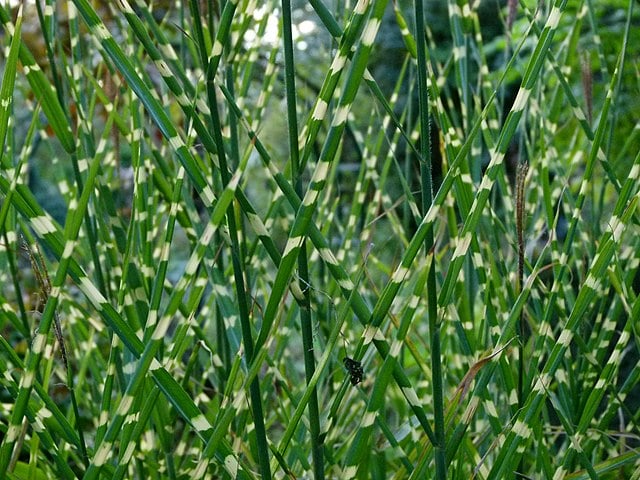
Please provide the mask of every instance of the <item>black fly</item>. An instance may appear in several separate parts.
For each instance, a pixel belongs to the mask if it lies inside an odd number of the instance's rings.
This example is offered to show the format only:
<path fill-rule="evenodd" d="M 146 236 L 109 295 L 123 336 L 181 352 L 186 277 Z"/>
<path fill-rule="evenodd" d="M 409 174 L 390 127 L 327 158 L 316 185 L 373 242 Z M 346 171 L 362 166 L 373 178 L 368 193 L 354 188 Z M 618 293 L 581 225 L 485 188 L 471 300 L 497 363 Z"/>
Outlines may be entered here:
<path fill-rule="evenodd" d="M 354 386 L 358 384 L 362 381 L 363 377 L 363 370 L 361 362 L 348 357 L 344 357 L 343 362 L 345 367 L 348 371 L 350 375 L 350 380 L 352 385 Z"/>

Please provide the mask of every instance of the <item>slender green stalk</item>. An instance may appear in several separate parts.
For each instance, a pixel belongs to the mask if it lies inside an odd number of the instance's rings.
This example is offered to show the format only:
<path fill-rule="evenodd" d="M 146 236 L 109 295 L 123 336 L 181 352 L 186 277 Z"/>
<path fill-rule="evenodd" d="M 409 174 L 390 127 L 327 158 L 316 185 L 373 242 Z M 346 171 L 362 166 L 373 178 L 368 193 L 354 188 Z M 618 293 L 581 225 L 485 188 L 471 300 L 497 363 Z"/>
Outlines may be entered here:
<path fill-rule="evenodd" d="M 2 85 L 0 89 L 0 331 L 0 478 L 268 478 L 272 476 L 331 478 L 500 478 L 512 475 L 534 478 L 635 478 L 640 454 L 632 449 L 640 419 L 632 401 L 640 380 L 637 352 L 640 304 L 637 293 L 640 241 L 637 234 L 639 169 L 636 78 L 628 60 L 638 54 L 635 1 L 612 17 L 596 2 L 458 2 L 408 2 L 373 0 L 295 3 L 289 0 L 180 2 L 45 0 L 36 6 L 0 7 Z M 43 256 L 30 269 L 22 244 Z M 56 359 L 57 344 L 63 345 L 66 362 Z M 518 164 L 529 165 L 525 185 Z"/>
<path fill-rule="evenodd" d="M 282 0 L 282 16 L 285 68 L 285 86 L 287 105 L 288 132 L 292 182 L 295 186 L 296 193 L 301 199 L 304 195 L 302 189 L 302 174 L 298 146 L 298 131 L 294 57 L 292 31 L 291 5 L 290 0 Z M 308 264 L 306 242 L 302 242 L 298 257 L 298 274 L 300 279 L 293 295 L 302 293 L 302 298 L 297 299 L 300 307 L 300 320 L 301 324 L 304 362 L 307 385 L 312 378 L 315 371 L 315 353 L 311 306 L 311 287 Z M 309 402 L 309 418 L 314 479 L 324 479 L 324 470 L 323 447 L 320 437 L 320 415 L 318 403 L 317 389 L 313 388 Z"/>
<path fill-rule="evenodd" d="M 231 256 L 242 331 L 242 335 L 247 364 L 251 364 L 254 358 L 254 343 L 250 319 L 248 293 L 245 282 L 244 271 L 238 238 L 238 227 L 236 223 L 236 211 L 233 202 L 227 210 L 227 222 L 231 244 Z M 222 51 L 216 54 L 214 50 L 214 55 L 207 60 L 207 96 L 212 122 L 213 135 L 217 148 L 217 154 L 222 182 L 225 187 L 229 187 L 231 180 L 222 135 L 222 127 L 218 111 L 218 102 L 214 84 L 217 67 Z M 269 451 L 267 442 L 259 378 L 255 378 L 251 383 L 250 388 L 251 402 L 258 446 L 258 456 L 262 478 L 271 479 L 271 472 L 269 462 Z M 225 36 L 228 32 L 230 21 L 224 22 L 224 18 L 231 18 L 236 4 L 228 1 L 223 11 L 222 25 L 226 27 L 219 30 L 214 43 L 225 44 Z M 199 23 L 200 18 L 194 20 Z M 199 45 L 202 50 L 204 45 Z"/>
<path fill-rule="evenodd" d="M 443 376 L 441 360 L 441 322 L 438 316 L 438 308 L 436 286 L 436 268 L 434 260 L 434 241 L 433 226 L 426 230 L 424 241 L 424 246 L 428 273 L 426 290 L 431 353 L 431 379 L 433 396 L 436 478 L 442 480 L 447 479 L 445 427 L 444 416 L 444 395 Z M 420 149 L 422 159 L 420 163 L 421 187 L 421 204 L 423 216 L 427 213 L 433 204 L 433 180 L 432 175 L 430 114 L 427 84 L 427 68 L 425 46 L 424 6 L 422 0 L 415 0 L 414 5 L 415 10 L 418 84 L 419 105 Z"/>

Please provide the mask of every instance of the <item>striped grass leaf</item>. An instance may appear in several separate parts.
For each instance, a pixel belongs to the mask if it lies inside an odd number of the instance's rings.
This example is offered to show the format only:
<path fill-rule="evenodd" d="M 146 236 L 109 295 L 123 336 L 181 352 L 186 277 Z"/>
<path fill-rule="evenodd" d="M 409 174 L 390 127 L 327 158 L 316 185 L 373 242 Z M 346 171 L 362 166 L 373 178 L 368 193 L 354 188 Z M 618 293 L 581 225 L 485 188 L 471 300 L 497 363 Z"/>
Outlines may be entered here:
<path fill-rule="evenodd" d="M 640 369 L 623 363 L 637 353 L 635 280 L 637 273 L 637 127 L 620 143 L 621 125 L 629 124 L 629 62 L 633 31 L 613 37 L 596 4 L 556 1 L 504 11 L 512 25 L 497 37 L 487 33 L 484 2 L 447 2 L 443 18 L 452 27 L 444 40 L 429 8 L 424 28 L 415 21 L 420 2 L 398 2 L 383 16 L 388 2 L 355 1 L 336 12 L 329 2 L 309 1 L 310 11 L 279 9 L 280 2 L 190 2 L 165 8 L 139 0 L 102 5 L 73 0 L 65 10 L 53 1 L 37 7 L 43 48 L 12 33 L 9 9 L 0 11 L 6 35 L 5 75 L 15 75 L 15 84 L 4 82 L 0 97 L 13 100 L 1 178 L 3 239 L 0 243 L 0 310 L 2 390 L 0 461 L 14 477 L 26 472 L 59 478 L 253 478 L 257 476 L 419 478 L 457 474 L 489 479 L 514 470 L 528 476 L 583 478 L 631 472 L 638 458 L 632 449 L 638 420 L 634 403 Z M 40 324 L 31 312 L 40 303 L 21 251 L 22 236 L 34 252 L 39 243 L 56 288 Z M 387 44 L 373 37 L 395 19 L 408 50 L 383 62 L 402 66 L 388 91 L 375 50 Z M 515 225 L 516 196 L 511 175 L 514 149 L 528 162 L 521 228 Z M 36 182 L 42 155 L 67 215 L 54 217 Z M 617 40 L 593 45 L 593 90 L 580 94 L 581 54 L 598 37 Z M 50 332 L 39 342 L 58 314 L 70 368 L 54 354 L 60 349 Z M 300 17 L 313 22 L 311 50 L 295 49 Z M 516 278 L 517 230 L 528 241 L 520 288 Z M 344 369 L 344 356 L 363 364 L 362 383 L 356 370 Z M 442 159 L 442 170 L 429 177 L 428 162 Z M 628 24 L 635 18 L 630 8 L 623 15 Z"/>
<path fill-rule="evenodd" d="M 55 92 L 29 50 L 23 43 L 19 43 L 19 57 L 32 90 L 38 96 L 43 110 L 49 121 L 49 123 L 55 134 L 65 149 L 69 152 L 75 151 L 76 145 L 72 135 L 71 127 L 58 100 Z M 15 27 L 8 12 L 4 7 L 0 7 L 0 19 L 6 31 L 11 32 L 15 31 Z"/>
<path fill-rule="evenodd" d="M 16 72 L 17 68 L 18 56 L 21 43 L 20 37 L 22 22 L 22 8 L 19 8 L 17 18 L 14 29 L 12 41 L 6 61 L 0 89 L 0 162 L 3 166 L 8 165 L 4 157 L 5 145 L 9 123 Z M 4 225 L 5 214 L 0 217 L 2 221 L 0 225 Z M 11 203 L 7 201 L 7 206 Z M 19 173 L 17 170 L 16 177 Z"/>

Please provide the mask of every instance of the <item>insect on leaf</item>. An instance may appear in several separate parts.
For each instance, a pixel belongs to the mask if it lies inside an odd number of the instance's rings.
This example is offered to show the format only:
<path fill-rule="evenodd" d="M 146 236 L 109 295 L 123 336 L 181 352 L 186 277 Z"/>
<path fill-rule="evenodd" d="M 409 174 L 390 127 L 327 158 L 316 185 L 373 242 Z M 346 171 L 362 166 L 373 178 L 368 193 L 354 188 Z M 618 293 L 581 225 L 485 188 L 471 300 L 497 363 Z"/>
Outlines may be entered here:
<path fill-rule="evenodd" d="M 353 359 L 349 357 L 345 357 L 343 360 L 345 367 L 350 375 L 350 380 L 352 385 L 354 386 L 358 384 L 362 381 L 363 377 L 363 370 L 361 362 Z"/>

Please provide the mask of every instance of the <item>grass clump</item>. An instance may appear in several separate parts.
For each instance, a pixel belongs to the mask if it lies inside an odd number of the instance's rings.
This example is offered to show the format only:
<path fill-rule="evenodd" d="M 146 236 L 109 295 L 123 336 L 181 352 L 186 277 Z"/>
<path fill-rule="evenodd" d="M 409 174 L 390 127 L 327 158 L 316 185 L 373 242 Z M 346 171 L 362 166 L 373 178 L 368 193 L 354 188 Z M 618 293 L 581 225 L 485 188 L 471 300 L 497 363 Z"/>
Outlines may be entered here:
<path fill-rule="evenodd" d="M 15 8 L 0 6 L 5 45 L 0 106 L 1 173 L 0 328 L 1 406 L 0 477 L 7 478 L 517 478 L 638 478 L 638 346 L 638 177 L 640 173 L 640 131 L 637 125 L 637 15 L 633 2 L 510 2 L 504 7 L 487 2 L 408 2 L 250 2 L 46 2 Z"/>

